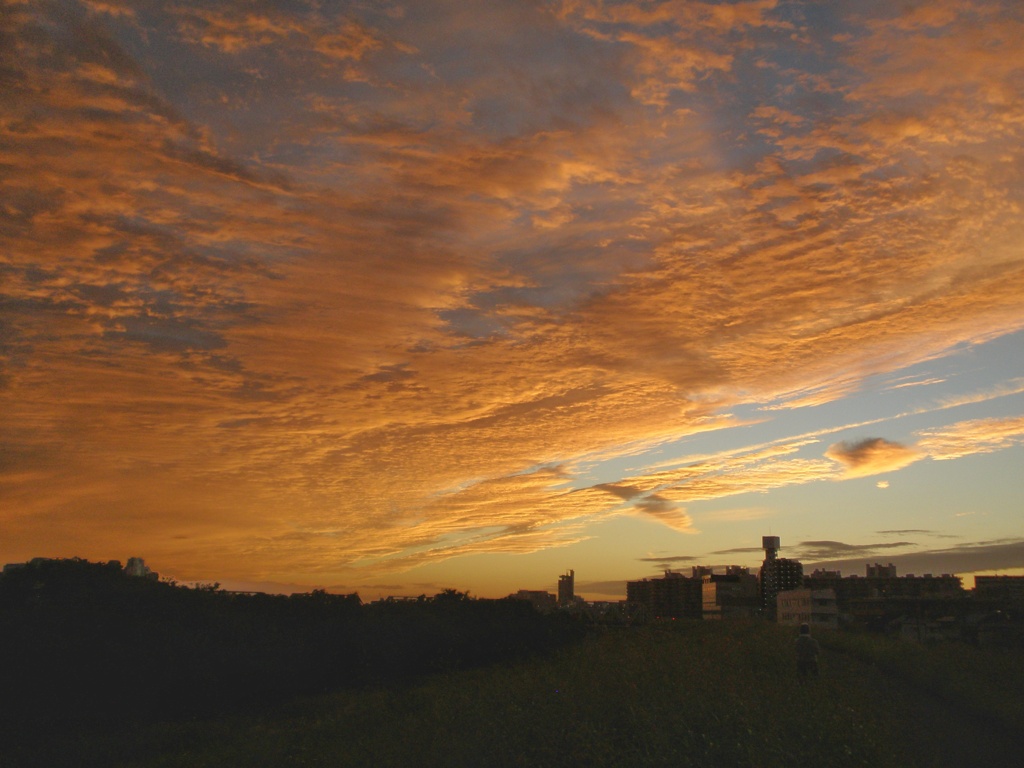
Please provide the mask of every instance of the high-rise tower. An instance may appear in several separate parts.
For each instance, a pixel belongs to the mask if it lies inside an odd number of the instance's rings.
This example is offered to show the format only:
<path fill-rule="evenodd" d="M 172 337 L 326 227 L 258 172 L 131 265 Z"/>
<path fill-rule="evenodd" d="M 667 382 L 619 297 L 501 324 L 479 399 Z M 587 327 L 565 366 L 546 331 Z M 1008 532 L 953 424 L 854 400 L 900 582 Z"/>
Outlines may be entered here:
<path fill-rule="evenodd" d="M 560 606 L 569 606 L 573 604 L 575 600 L 574 591 L 574 570 L 569 570 L 563 575 L 559 576 L 558 589 L 558 602 Z"/>
<path fill-rule="evenodd" d="M 780 539 L 776 536 L 762 536 L 762 546 L 765 552 L 765 558 L 758 576 L 761 605 L 766 616 L 774 618 L 776 614 L 776 597 L 779 592 L 802 587 L 803 580 L 802 565 L 799 561 L 778 557 Z"/>

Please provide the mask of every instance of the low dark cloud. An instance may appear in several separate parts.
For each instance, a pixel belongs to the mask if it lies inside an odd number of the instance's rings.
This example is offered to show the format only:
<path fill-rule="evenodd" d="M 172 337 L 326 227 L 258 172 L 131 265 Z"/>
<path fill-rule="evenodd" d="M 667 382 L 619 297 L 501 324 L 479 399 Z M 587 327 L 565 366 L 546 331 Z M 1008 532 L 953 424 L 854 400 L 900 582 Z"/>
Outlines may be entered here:
<path fill-rule="evenodd" d="M 933 530 L 925 529 L 897 529 L 895 530 L 883 530 L 875 532 L 880 535 L 895 535 L 899 536 L 914 535 L 925 535 L 934 538 L 962 538 L 954 534 L 945 534 L 937 532 Z"/>
<path fill-rule="evenodd" d="M 934 532 L 927 529 L 896 529 L 892 530 L 885 530 L 877 531 L 878 534 L 887 535 L 902 535 L 915 534 L 934 535 Z"/>
<path fill-rule="evenodd" d="M 1024 568 L 1024 539 L 1009 539 L 996 542 L 967 543 L 955 547 L 914 552 L 910 553 L 886 555 L 886 561 L 895 564 L 899 575 L 913 574 L 968 573 L 978 571 Z M 842 571 L 846 575 L 864 575 L 866 558 L 838 558 L 805 563 L 805 571 L 814 568 L 825 568 Z"/>
<path fill-rule="evenodd" d="M 637 560 L 641 562 L 664 563 L 695 562 L 700 558 L 693 556 L 667 556 L 665 557 L 645 557 L 637 558 Z"/>
<path fill-rule="evenodd" d="M 914 546 L 913 542 L 903 541 L 854 545 L 836 541 L 822 540 L 801 542 L 794 548 L 801 558 L 820 559 L 836 558 L 855 555 L 869 556 L 885 550 Z"/>

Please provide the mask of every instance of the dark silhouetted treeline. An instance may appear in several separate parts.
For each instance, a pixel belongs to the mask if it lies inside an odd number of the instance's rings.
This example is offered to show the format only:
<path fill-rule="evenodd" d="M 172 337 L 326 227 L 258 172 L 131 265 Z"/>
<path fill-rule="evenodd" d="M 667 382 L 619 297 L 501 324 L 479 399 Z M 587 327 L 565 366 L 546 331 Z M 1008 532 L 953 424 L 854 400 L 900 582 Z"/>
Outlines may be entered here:
<path fill-rule="evenodd" d="M 9 730 L 32 726 L 37 730 L 67 722 L 118 721 L 159 716 L 203 715 L 295 695 L 343 687 L 403 683 L 434 672 L 515 660 L 563 646 L 582 636 L 584 627 L 565 614 L 541 615 L 527 602 L 512 600 L 476 600 L 452 590 L 416 601 L 393 601 L 363 605 L 357 595 L 332 595 L 321 591 L 291 596 L 227 593 L 212 587 L 191 588 L 125 575 L 120 564 L 71 559 L 38 561 L 0 576 L 0 717 Z"/>

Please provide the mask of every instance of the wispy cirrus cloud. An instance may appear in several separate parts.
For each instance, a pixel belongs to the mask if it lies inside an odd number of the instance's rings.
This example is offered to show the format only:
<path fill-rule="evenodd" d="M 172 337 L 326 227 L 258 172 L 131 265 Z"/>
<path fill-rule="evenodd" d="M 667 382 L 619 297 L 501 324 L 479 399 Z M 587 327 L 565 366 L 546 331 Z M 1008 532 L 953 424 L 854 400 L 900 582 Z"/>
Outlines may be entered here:
<path fill-rule="evenodd" d="M 1024 444 L 1024 417 L 979 419 L 960 422 L 941 428 L 922 430 L 918 445 L 935 460 L 947 460 L 980 453 L 988 453 Z"/>
<path fill-rule="evenodd" d="M 888 389 L 900 389 L 921 386 L 930 386 L 944 383 L 946 379 L 931 377 L 921 379 L 917 378 L 909 380 L 903 379 L 896 381 L 888 386 Z"/>

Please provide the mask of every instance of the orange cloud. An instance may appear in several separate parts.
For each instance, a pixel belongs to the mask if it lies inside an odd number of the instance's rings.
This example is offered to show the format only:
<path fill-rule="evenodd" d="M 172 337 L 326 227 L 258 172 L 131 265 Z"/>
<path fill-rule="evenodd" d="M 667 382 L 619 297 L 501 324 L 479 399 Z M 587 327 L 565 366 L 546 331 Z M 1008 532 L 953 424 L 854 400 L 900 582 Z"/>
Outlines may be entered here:
<path fill-rule="evenodd" d="M 941 428 L 922 430 L 919 434 L 918 447 L 936 460 L 948 460 L 980 453 L 988 453 L 1024 444 L 1024 416 L 1010 418 L 993 418 L 964 421 Z"/>
<path fill-rule="evenodd" d="M 863 477 L 898 470 L 922 458 L 922 453 L 897 443 L 880 438 L 866 438 L 855 442 L 842 442 L 834 444 L 827 449 L 824 455 L 845 466 L 845 477 Z"/>
<path fill-rule="evenodd" d="M 692 532 L 687 506 L 700 500 L 896 469 L 920 455 L 890 443 L 831 448 L 828 460 L 796 457 L 808 437 L 644 469 L 586 487 L 580 467 L 609 456 L 635 455 L 682 437 L 747 422 L 725 415 L 742 405 L 764 406 L 764 418 L 834 402 L 860 391 L 865 380 L 1021 329 L 1024 288 L 1016 152 L 1024 122 L 1012 93 L 1019 66 L 1013 17 L 956 7 L 884 19 L 843 18 L 842 55 L 819 72 L 792 72 L 771 54 L 791 44 L 817 56 L 770 2 L 613 4 L 568 2 L 553 10 L 510 4 L 423 6 L 398 15 L 356 5 L 292 13 L 282 6 L 140 7 L 92 2 L 80 17 L 25 3 L 10 9 L 12 80 L 0 120 L 5 166 L 1 210 L 4 329 L 0 347 L 0 425 L 11 464 L 0 467 L 1 517 L 21 556 L 144 549 L 177 564 L 182 576 L 339 583 L 471 552 L 526 552 L 582 539 L 582 522 L 634 510 Z M 1013 444 L 1010 426 L 991 424 L 954 433 L 922 432 L 921 450 L 937 458 Z M 756 92 L 742 87 L 754 69 L 774 84 Z"/>

